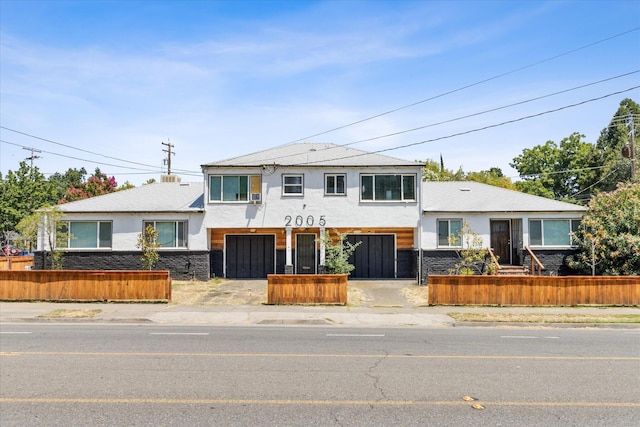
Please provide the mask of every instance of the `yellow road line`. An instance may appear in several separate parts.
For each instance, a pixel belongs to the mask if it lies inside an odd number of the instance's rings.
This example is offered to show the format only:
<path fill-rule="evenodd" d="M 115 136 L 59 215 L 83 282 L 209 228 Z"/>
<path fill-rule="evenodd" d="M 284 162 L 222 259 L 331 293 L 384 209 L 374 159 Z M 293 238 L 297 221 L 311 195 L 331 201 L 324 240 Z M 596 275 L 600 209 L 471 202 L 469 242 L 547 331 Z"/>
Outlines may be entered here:
<path fill-rule="evenodd" d="M 515 360 L 576 360 L 595 361 L 599 360 L 614 361 L 640 361 L 640 357 L 622 356 L 528 356 L 506 355 L 399 355 L 377 354 L 307 354 L 285 353 L 210 353 L 148 352 L 22 352 L 0 352 L 0 356 L 101 356 L 156 357 L 201 357 L 224 358 L 244 357 L 249 358 L 253 357 L 268 358 L 369 358 L 404 359 L 469 359 L 473 360 L 482 359 Z"/>
<path fill-rule="evenodd" d="M 213 404 L 224 405 L 245 405 L 249 404 L 270 405 L 348 405 L 409 406 L 465 406 L 470 404 L 464 401 L 423 401 L 407 400 L 385 401 L 363 400 L 304 400 L 270 399 L 261 400 L 257 399 L 146 399 L 134 398 L 130 399 L 120 398 L 0 398 L 0 403 L 36 403 L 59 404 L 77 404 L 81 403 L 96 404 L 198 404 L 209 405 Z M 482 401 L 482 405 L 486 407 L 495 406 L 525 406 L 558 407 L 640 407 L 640 402 L 518 402 L 506 401 L 486 402 Z"/>

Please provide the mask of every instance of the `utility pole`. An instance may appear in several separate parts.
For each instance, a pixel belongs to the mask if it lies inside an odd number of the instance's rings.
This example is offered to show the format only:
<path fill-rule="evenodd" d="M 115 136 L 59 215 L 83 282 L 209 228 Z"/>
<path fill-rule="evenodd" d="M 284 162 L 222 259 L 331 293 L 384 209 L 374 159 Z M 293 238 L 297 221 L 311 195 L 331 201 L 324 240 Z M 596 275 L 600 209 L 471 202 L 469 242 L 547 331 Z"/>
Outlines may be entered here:
<path fill-rule="evenodd" d="M 40 150 L 33 148 L 24 147 L 22 148 L 31 152 L 31 156 L 26 158 L 25 160 L 30 160 L 30 166 L 32 170 L 33 168 L 33 160 L 41 158 L 33 153 L 41 153 L 41 150 Z"/>
<path fill-rule="evenodd" d="M 167 146 L 167 149 L 162 151 L 167 153 L 167 175 L 171 175 L 171 155 L 174 154 L 175 156 L 175 152 L 171 152 L 173 151 L 171 149 L 175 146 L 169 142 L 166 143 L 162 142 L 162 146 L 163 145 Z"/>

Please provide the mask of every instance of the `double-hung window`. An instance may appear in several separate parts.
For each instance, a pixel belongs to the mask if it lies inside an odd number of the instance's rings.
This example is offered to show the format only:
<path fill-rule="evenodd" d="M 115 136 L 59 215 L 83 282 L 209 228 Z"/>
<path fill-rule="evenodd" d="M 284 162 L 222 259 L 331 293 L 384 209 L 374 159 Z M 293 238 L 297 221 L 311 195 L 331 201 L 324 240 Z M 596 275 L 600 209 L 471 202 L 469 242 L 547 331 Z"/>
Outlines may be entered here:
<path fill-rule="evenodd" d="M 454 247 L 459 248 L 462 244 L 460 233 L 462 226 L 462 220 L 458 219 L 437 219 L 438 239 L 438 247 Z"/>
<path fill-rule="evenodd" d="M 416 175 L 412 174 L 408 175 L 380 175 L 382 174 L 375 175 L 361 175 L 361 200 L 376 201 L 416 201 Z"/>
<path fill-rule="evenodd" d="M 572 240 L 572 233 L 576 232 L 580 223 L 579 219 L 531 219 L 529 222 L 529 242 L 531 246 L 570 246 L 574 244 Z"/>
<path fill-rule="evenodd" d="M 303 175 L 299 174 L 295 175 L 291 174 L 282 176 L 283 182 L 282 180 L 283 195 L 298 196 L 303 195 L 303 185 L 304 181 L 303 179 Z"/>
<path fill-rule="evenodd" d="M 325 195 L 346 195 L 346 174 L 325 174 Z"/>
<path fill-rule="evenodd" d="M 86 249 L 99 248 L 104 249 L 112 247 L 112 222 L 108 221 L 66 221 L 62 228 L 63 236 L 66 232 L 66 241 L 57 241 L 58 246 L 76 249 Z"/>
<path fill-rule="evenodd" d="M 158 235 L 158 242 L 162 248 L 187 248 L 188 225 L 187 221 L 144 221 L 143 229 L 150 225 L 155 229 Z"/>
<path fill-rule="evenodd" d="M 253 201 L 260 199 L 261 189 L 261 175 L 209 175 L 209 202 L 244 202 Z"/>

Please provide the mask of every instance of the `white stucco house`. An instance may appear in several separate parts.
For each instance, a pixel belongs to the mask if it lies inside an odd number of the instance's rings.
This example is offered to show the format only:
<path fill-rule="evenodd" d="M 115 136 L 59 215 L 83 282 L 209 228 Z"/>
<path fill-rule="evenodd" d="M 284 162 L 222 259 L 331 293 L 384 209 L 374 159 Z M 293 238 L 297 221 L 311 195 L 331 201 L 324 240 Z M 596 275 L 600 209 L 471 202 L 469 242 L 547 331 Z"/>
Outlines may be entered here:
<path fill-rule="evenodd" d="M 421 232 L 422 264 L 424 276 L 431 274 L 446 274 L 458 258 L 454 250 L 462 248 L 464 242 L 449 239 L 450 235 L 457 235 L 465 222 L 483 241 L 482 247 L 491 248 L 501 265 L 514 266 L 528 266 L 530 259 L 529 248 L 545 266 L 545 274 L 563 274 L 564 257 L 574 252 L 575 246 L 570 233 L 576 230 L 586 209 L 585 207 L 497 187 L 470 181 L 455 182 L 424 182 L 422 186 L 423 196 L 423 206 Z"/>
<path fill-rule="evenodd" d="M 324 233 L 336 231 L 345 235 L 350 242 L 361 242 L 350 261 L 355 267 L 351 279 L 379 279 L 412 278 L 426 284 L 429 274 L 447 274 L 459 258 L 456 252 L 461 246 L 448 238 L 466 223 L 482 237 L 484 247 L 490 247 L 504 265 L 527 265 L 528 246 L 545 265 L 545 274 L 564 274 L 564 257 L 575 250 L 569 233 L 577 227 L 584 212 L 584 207 L 472 182 L 422 182 L 423 164 L 333 144 L 295 143 L 201 165 L 204 180 L 195 183 L 161 182 L 66 204 L 59 206 L 72 237 L 66 243 L 63 267 L 67 269 L 141 269 L 141 251 L 136 246 L 138 237 L 147 224 L 158 230 L 161 245 L 158 269 L 169 269 L 173 278 L 206 280 L 211 277 L 242 278 L 263 278 L 272 273 L 314 274 L 324 272 Z M 35 269 L 48 268 L 45 238 L 40 237 L 35 258 Z"/>
<path fill-rule="evenodd" d="M 159 267 L 171 270 L 172 277 L 183 278 L 196 278 L 204 280 L 209 278 L 209 257 L 207 233 L 203 225 L 204 218 L 203 183 L 162 182 L 142 186 L 105 195 L 59 205 L 70 236 L 66 243 L 63 265 L 64 269 L 99 269 L 112 270 L 141 269 L 141 251 L 137 247 L 138 237 L 146 225 L 152 225 L 158 232 L 161 245 Z M 48 239 L 40 234 L 34 261 L 36 269 L 47 267 L 47 260 L 43 251 L 47 246 Z"/>
<path fill-rule="evenodd" d="M 205 181 L 205 226 L 209 232 L 213 274 L 233 278 L 259 278 L 271 273 L 313 274 L 321 271 L 324 264 L 321 238 L 325 231 L 337 231 L 346 235 L 350 242 L 362 242 L 354 254 L 352 278 L 416 278 L 420 213 L 420 184 L 423 164 L 332 144 L 298 143 L 274 148 L 230 159 L 202 165 Z"/>

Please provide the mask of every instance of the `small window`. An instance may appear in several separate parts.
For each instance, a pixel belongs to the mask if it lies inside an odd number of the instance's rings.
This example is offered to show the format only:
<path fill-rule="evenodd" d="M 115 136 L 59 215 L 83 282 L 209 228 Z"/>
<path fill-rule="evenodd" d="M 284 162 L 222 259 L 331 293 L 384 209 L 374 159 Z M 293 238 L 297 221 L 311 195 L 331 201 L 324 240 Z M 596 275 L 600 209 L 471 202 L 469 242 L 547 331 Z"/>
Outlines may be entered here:
<path fill-rule="evenodd" d="M 438 235 L 438 247 L 454 247 L 458 248 L 462 246 L 460 232 L 462 228 L 462 220 L 458 219 L 443 219 L 437 221 Z"/>
<path fill-rule="evenodd" d="M 261 194 L 261 175 L 209 175 L 209 202 L 248 202 L 252 200 L 251 194 Z"/>
<path fill-rule="evenodd" d="M 325 195 L 346 195 L 346 174 L 325 174 Z"/>
<path fill-rule="evenodd" d="M 361 200 L 380 201 L 416 201 L 416 175 L 361 175 Z"/>
<path fill-rule="evenodd" d="M 531 246 L 570 246 L 574 244 L 572 235 L 578 228 L 581 220 L 573 219 L 533 219 L 529 221 L 529 242 Z"/>
<path fill-rule="evenodd" d="M 61 231 L 67 234 L 66 242 L 58 242 L 58 246 L 75 249 L 111 248 L 112 244 L 112 223 L 108 221 L 67 221 Z"/>
<path fill-rule="evenodd" d="M 283 194 L 286 195 L 297 195 L 295 196 L 303 195 L 303 175 L 283 175 Z"/>
<path fill-rule="evenodd" d="M 187 221 L 145 221 L 143 225 L 143 229 L 150 225 L 155 229 L 158 235 L 158 242 L 162 248 L 187 248 L 187 238 L 188 232 L 187 225 Z"/>

